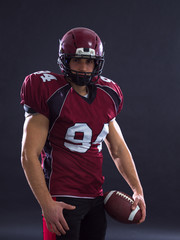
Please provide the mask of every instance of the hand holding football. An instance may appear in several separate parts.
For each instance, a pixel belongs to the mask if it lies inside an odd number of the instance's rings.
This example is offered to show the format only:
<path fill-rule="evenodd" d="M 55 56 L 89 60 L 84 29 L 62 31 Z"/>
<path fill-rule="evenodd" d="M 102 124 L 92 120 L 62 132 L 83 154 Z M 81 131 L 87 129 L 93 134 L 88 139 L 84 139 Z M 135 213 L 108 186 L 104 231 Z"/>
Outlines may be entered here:
<path fill-rule="evenodd" d="M 126 223 L 130 224 L 135 223 L 139 223 L 140 220 L 142 215 L 140 208 L 137 205 L 136 209 L 132 210 L 132 205 L 134 201 L 131 196 L 122 192 L 113 190 L 115 191 L 110 191 L 105 193 L 104 196 L 104 204 L 106 212 L 114 219 L 122 223 Z"/>

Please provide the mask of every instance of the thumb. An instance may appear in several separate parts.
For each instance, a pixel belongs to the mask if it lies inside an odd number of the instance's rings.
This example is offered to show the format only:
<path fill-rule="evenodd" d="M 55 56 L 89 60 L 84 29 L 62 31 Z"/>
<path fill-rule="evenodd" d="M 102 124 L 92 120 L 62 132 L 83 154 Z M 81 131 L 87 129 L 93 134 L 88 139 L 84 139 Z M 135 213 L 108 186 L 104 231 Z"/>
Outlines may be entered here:
<path fill-rule="evenodd" d="M 131 207 L 132 210 L 136 209 L 136 208 L 138 204 L 138 199 L 136 198 L 133 203 Z"/>
<path fill-rule="evenodd" d="M 73 210 L 77 207 L 69 204 L 63 203 L 63 206 L 62 206 L 64 209 Z"/>

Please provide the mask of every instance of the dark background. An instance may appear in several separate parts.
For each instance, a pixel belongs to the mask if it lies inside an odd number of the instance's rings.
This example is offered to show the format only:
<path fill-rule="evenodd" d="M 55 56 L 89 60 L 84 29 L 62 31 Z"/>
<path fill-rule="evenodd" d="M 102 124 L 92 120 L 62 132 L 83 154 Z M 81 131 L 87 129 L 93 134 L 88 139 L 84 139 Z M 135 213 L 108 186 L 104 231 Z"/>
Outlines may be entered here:
<path fill-rule="evenodd" d="M 180 167 L 179 157 L 180 149 L 180 110 L 179 106 L 180 94 L 180 1 L 176 0 L 93 0 L 89 1 L 77 0 L 28 0 L 21 0 L 11 1 L 7 0 L 0 4 L 0 67 L 1 71 L 0 88 L 0 107 L 1 111 L 0 126 L 1 139 L 0 198 L 0 239 L 4 240 L 9 239 L 42 239 L 41 220 L 40 208 L 30 190 L 24 176 L 20 162 L 20 148 L 24 113 L 20 104 L 19 92 L 25 76 L 35 71 L 48 70 L 59 72 L 57 64 L 58 40 L 71 28 L 81 26 L 91 28 L 99 34 L 104 44 L 106 61 L 103 75 L 115 81 L 120 85 L 124 95 L 124 105 L 123 110 L 117 118 L 127 143 L 133 155 L 144 190 L 147 207 L 147 218 L 144 224 L 137 226 L 129 226 L 118 223 L 108 218 L 109 224 L 107 235 L 107 240 L 120 239 L 154 239 L 171 240 L 180 238 L 179 224 L 180 204 L 180 179 L 179 175 Z M 105 156 L 103 169 L 106 180 L 104 186 L 105 190 L 117 189 L 132 194 L 131 190 L 117 172 L 105 148 L 104 151 Z"/>

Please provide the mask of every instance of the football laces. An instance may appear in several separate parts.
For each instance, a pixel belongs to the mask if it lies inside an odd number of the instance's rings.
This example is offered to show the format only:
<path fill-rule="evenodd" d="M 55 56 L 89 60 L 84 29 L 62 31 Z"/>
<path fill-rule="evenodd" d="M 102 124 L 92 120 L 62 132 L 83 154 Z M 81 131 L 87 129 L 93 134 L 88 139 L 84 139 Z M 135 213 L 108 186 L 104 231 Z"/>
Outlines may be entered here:
<path fill-rule="evenodd" d="M 134 201 L 126 195 L 124 193 L 117 191 L 116 194 L 122 197 L 127 200 L 131 203 L 133 204 Z"/>

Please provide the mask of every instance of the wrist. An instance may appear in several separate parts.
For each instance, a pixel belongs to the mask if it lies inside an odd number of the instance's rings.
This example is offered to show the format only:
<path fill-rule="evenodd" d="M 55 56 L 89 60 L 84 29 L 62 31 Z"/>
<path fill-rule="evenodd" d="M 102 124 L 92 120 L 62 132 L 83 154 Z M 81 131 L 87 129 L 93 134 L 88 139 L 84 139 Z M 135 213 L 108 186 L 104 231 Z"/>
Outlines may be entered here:
<path fill-rule="evenodd" d="M 139 195 L 144 196 L 143 190 L 142 187 L 138 187 L 140 188 L 134 188 L 132 189 L 133 191 L 134 196 L 135 195 Z"/>
<path fill-rule="evenodd" d="M 41 207 L 42 210 L 48 208 L 50 205 L 51 207 L 51 203 L 52 204 L 54 200 L 52 198 L 50 194 L 47 195 L 47 196 L 42 199 L 42 201 L 39 201 L 39 203 Z"/>

